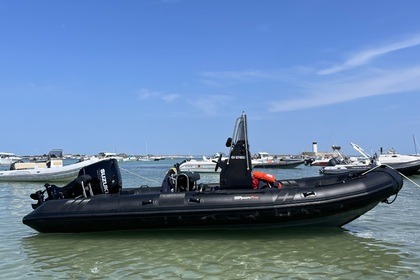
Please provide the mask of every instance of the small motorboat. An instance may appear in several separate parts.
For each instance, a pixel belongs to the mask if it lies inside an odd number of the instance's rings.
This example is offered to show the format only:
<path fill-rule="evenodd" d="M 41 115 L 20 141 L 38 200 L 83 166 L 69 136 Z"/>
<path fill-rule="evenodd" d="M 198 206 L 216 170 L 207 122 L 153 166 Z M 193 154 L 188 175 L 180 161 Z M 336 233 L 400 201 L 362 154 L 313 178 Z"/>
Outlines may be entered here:
<path fill-rule="evenodd" d="M 179 170 L 182 172 L 190 172 L 207 173 L 211 173 L 220 172 L 220 168 L 216 168 L 216 164 L 219 159 L 221 155 L 223 160 L 224 159 L 228 158 L 222 153 L 217 153 L 210 158 L 205 157 L 207 156 L 203 156 L 202 160 L 192 159 L 187 159 L 183 161 L 179 164 Z"/>
<path fill-rule="evenodd" d="M 413 175 L 420 174 L 420 157 L 413 155 L 405 155 L 398 153 L 393 149 L 388 150 L 387 153 L 383 153 L 382 148 L 380 149 L 380 153 L 379 155 L 375 153 L 373 157 L 367 153 L 361 147 L 356 144 L 350 142 L 353 148 L 363 156 L 365 164 L 370 162 L 370 165 L 386 165 L 391 167 L 401 173 L 408 176 Z"/>
<path fill-rule="evenodd" d="M 253 171 L 247 135 L 247 120 L 244 112 L 237 120 L 232 138 L 228 138 L 226 145 L 230 150 L 228 158 L 224 160 L 220 157 L 216 167 L 221 169 L 219 182 L 210 184 L 199 182 L 200 177 L 199 173 L 179 171 L 178 164 L 168 170 L 161 185 L 155 187 L 123 188 L 118 162 L 114 159 L 105 160 L 81 169 L 78 178 L 63 187 L 47 184 L 44 189 L 30 195 L 37 202 L 32 205 L 34 210 L 23 218 L 23 223 L 40 232 L 75 232 L 167 228 L 290 227 L 340 227 L 361 216 L 381 202 L 392 203 L 387 200 L 399 192 L 403 185 L 403 180 L 399 173 L 391 168 L 384 166 L 377 167 L 364 173 L 352 173 L 296 179 L 285 179 L 277 180 L 273 175 L 258 171 Z"/>
<path fill-rule="evenodd" d="M 275 158 L 271 156 L 265 152 L 260 152 L 251 159 L 252 168 L 256 168 L 277 169 L 281 168 L 284 169 L 290 168 L 294 168 L 304 163 L 304 160 L 291 158 Z M 210 158 L 203 156 L 203 160 L 189 159 L 185 160 L 179 164 L 179 170 L 183 172 L 190 171 L 188 172 L 209 173 L 214 173 L 222 171 L 220 168 L 216 168 L 216 164 L 220 156 L 222 156 L 222 161 L 228 158 L 222 153 L 217 153 Z"/>
<path fill-rule="evenodd" d="M 398 153 L 393 149 L 389 149 L 387 153 L 381 153 L 378 155 L 374 154 L 374 158 L 381 164 L 387 165 L 397 170 L 405 175 L 413 175 L 420 174 L 420 157 L 415 155 L 405 155 Z"/>
<path fill-rule="evenodd" d="M 17 156 L 13 153 L 5 152 L 0 152 L 0 166 L 2 165 L 6 165 L 10 166 L 13 163 L 21 160 L 22 158 Z"/>
<path fill-rule="evenodd" d="M 269 154 L 266 152 L 260 152 L 254 156 L 251 161 L 253 169 L 254 168 L 266 168 L 271 169 L 276 168 L 283 168 L 285 169 L 290 168 L 294 168 L 302 164 L 304 164 L 304 160 L 302 159 L 288 158 L 284 158 L 274 157 Z"/>
<path fill-rule="evenodd" d="M 16 162 L 12 164 L 9 170 L 4 170 L 0 171 L 0 181 L 13 182 L 69 182 L 75 179 L 78 175 L 80 169 L 91 164 L 98 162 L 98 158 L 93 157 L 89 159 L 68 165 L 63 165 L 63 161 L 60 159 L 51 159 L 45 162 Z"/>
<path fill-rule="evenodd" d="M 308 158 L 304 160 L 305 165 L 314 166 L 326 166 L 328 165 L 331 158 L 332 157 L 325 157 L 319 156 L 315 158 Z"/>
<path fill-rule="evenodd" d="M 341 147 L 336 145 L 332 146 L 333 151 L 339 156 L 334 157 L 329 160 L 328 165 L 321 168 L 319 172 L 325 175 L 331 175 L 352 172 L 357 172 L 361 173 L 369 170 L 377 166 L 377 163 L 369 156 L 357 145 L 351 142 L 350 143 L 353 147 L 363 155 L 363 158 L 351 157 L 346 156 L 341 150 Z"/>

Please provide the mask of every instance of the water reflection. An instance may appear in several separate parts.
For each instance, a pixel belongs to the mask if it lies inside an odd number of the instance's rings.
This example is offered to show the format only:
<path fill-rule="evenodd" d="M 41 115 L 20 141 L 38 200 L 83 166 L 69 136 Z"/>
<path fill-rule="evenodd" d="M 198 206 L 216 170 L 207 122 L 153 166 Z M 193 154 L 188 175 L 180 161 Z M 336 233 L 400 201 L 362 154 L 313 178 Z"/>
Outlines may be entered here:
<path fill-rule="evenodd" d="M 131 277 L 160 279 L 175 278 L 232 278 L 263 279 L 285 277 L 290 279 L 327 278 L 337 277 L 342 278 L 362 278 L 394 279 L 398 277 L 413 276 L 415 272 L 401 264 L 405 257 L 396 245 L 378 241 L 374 239 L 358 237 L 343 229 L 299 229 L 267 229 L 263 230 L 162 230 L 69 234 L 37 234 L 23 239 L 22 244 L 25 253 L 29 258 L 34 276 L 53 275 L 58 278 L 84 278 L 95 277 L 124 278 Z"/>

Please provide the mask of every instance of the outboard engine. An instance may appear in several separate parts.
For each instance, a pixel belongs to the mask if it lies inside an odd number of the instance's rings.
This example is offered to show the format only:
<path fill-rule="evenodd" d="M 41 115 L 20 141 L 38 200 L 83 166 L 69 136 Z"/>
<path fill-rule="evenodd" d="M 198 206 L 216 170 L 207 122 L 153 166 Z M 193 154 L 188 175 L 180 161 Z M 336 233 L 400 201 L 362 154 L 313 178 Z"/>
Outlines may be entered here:
<path fill-rule="evenodd" d="M 221 168 L 220 179 L 220 189 L 241 189 L 252 188 L 252 168 L 247 135 L 247 126 L 246 115 L 243 113 L 237 120 L 234 131 L 233 138 L 227 138 L 226 146 L 231 148 L 228 160 L 221 161 L 221 156 L 216 166 L 216 171 L 219 166 Z"/>
<path fill-rule="evenodd" d="M 31 194 L 31 198 L 39 202 L 36 204 L 31 204 L 34 209 L 41 205 L 44 201 L 56 199 L 64 199 L 81 197 L 85 197 L 85 198 L 100 194 L 115 193 L 119 193 L 122 188 L 122 181 L 117 159 L 108 159 L 106 160 L 102 160 L 93 164 L 83 167 L 79 172 L 77 178 L 65 186 L 63 187 L 58 187 L 54 185 L 45 184 L 46 190 Z M 47 198 L 44 198 L 44 192 L 47 191 Z"/>

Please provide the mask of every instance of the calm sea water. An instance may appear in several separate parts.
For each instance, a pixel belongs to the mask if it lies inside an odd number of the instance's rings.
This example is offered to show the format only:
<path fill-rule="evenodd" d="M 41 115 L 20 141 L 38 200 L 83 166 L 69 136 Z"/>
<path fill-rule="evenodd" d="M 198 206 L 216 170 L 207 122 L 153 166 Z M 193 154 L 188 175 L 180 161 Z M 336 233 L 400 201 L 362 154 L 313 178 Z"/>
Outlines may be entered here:
<path fill-rule="evenodd" d="M 0 271 L 3 279 L 186 279 L 392 279 L 420 279 L 420 188 L 405 179 L 405 184 L 396 201 L 390 205 L 381 204 L 365 215 L 341 229 L 305 229 L 215 230 L 157 230 L 71 234 L 40 234 L 21 223 L 22 217 L 31 211 L 30 193 L 41 188 L 43 184 L 31 183 L 0 183 Z M 162 180 L 166 170 L 174 164 L 174 159 L 155 162 L 120 162 L 124 187 L 135 187 L 143 184 L 155 185 Z M 272 170 L 277 178 L 295 178 L 318 175 L 318 168 L 303 166 L 288 170 Z M 216 175 L 202 175 L 202 182 L 218 181 Z M 420 176 L 414 176 L 409 178 L 420 184 Z"/>

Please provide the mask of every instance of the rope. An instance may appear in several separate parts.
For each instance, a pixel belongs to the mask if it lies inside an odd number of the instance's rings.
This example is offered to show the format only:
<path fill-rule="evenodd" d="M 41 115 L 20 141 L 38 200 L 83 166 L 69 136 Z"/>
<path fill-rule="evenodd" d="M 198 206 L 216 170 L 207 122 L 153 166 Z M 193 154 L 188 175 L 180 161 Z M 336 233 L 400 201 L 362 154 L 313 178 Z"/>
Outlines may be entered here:
<path fill-rule="evenodd" d="M 392 201 L 388 201 L 388 199 L 387 199 L 384 201 L 383 202 L 389 205 L 390 204 L 392 204 L 396 199 L 398 195 L 398 192 L 397 192 L 394 197 Z"/>
<path fill-rule="evenodd" d="M 396 170 L 402 177 L 409 181 L 416 186 L 420 188 L 420 185 L 415 182 L 402 173 Z M 379 165 L 361 174 L 364 175 L 380 167 L 381 166 L 386 166 L 390 168 L 395 170 L 394 168 L 386 164 L 383 164 Z"/>
<path fill-rule="evenodd" d="M 368 170 L 361 174 L 361 176 L 362 176 L 380 167 L 381 166 L 383 165 L 378 165 Z"/>
<path fill-rule="evenodd" d="M 159 182 L 155 180 L 145 177 L 133 172 L 121 167 L 120 168 L 121 170 L 126 171 L 126 172 L 141 178 L 144 179 L 151 181 L 155 183 L 159 184 Z"/>
<path fill-rule="evenodd" d="M 414 181 L 410 179 L 406 176 L 403 174 L 399 172 L 401 176 L 408 180 L 409 181 L 416 186 L 420 188 L 420 185 L 415 182 Z"/>

